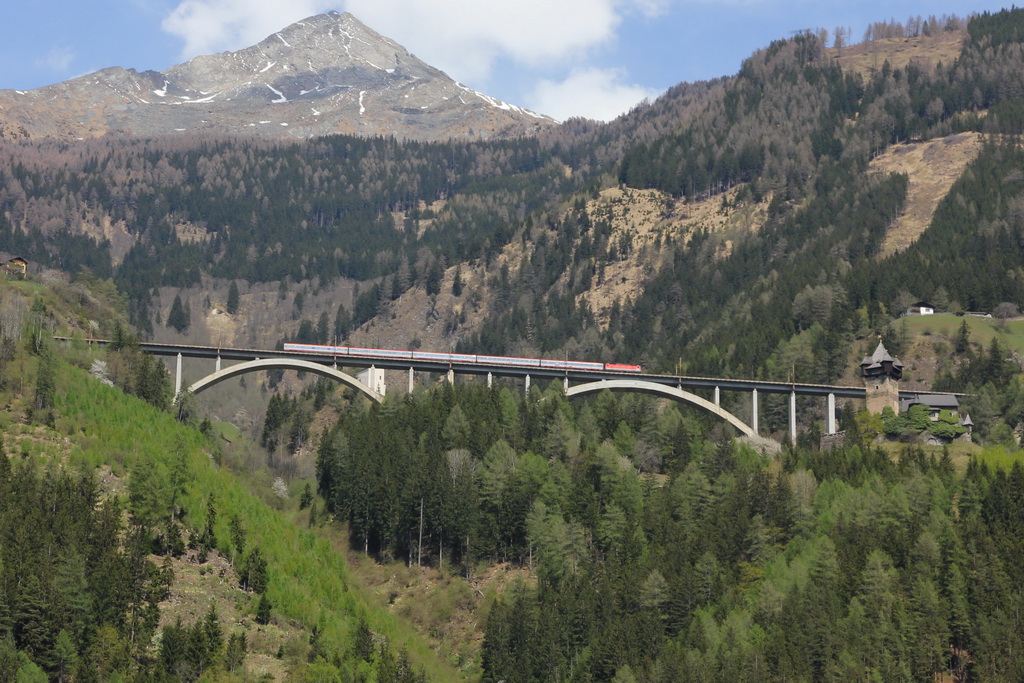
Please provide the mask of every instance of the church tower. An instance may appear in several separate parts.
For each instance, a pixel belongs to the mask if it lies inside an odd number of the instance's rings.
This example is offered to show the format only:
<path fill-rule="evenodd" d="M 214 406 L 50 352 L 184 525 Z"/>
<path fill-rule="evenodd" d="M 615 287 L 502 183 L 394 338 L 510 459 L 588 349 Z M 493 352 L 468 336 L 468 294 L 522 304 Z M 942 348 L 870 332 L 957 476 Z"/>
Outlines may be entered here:
<path fill-rule="evenodd" d="M 867 409 L 871 413 L 880 414 L 886 406 L 891 407 L 895 413 L 899 414 L 899 381 L 902 376 L 903 366 L 900 361 L 888 353 L 883 344 L 880 342 L 872 355 L 864 358 L 860 367 L 863 380 L 865 384 Z"/>

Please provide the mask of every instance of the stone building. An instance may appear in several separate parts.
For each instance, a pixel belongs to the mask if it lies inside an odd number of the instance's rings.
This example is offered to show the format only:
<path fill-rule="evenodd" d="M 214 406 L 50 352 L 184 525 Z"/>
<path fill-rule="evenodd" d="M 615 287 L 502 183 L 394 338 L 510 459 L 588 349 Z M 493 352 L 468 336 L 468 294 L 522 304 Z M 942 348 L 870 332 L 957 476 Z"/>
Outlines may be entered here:
<path fill-rule="evenodd" d="M 860 366 L 862 378 L 865 384 L 867 410 L 872 413 L 881 414 L 886 406 L 891 407 L 894 413 L 898 414 L 900 410 L 899 395 L 899 382 L 902 377 L 903 364 L 889 353 L 880 341 L 873 355 L 864 358 Z"/>

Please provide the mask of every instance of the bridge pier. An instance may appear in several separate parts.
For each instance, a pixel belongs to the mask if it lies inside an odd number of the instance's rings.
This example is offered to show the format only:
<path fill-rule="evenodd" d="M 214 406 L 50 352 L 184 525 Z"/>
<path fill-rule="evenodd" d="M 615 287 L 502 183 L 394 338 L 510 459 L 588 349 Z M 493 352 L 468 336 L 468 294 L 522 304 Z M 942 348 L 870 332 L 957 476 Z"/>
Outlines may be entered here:
<path fill-rule="evenodd" d="M 797 437 L 796 406 L 796 391 L 794 390 L 790 392 L 789 401 L 789 426 L 790 440 L 791 444 L 795 446 Z"/>
<path fill-rule="evenodd" d="M 525 377 L 525 388 L 524 392 L 527 396 L 529 395 L 531 378 L 529 374 L 528 373 Z"/>
<path fill-rule="evenodd" d="M 378 395 L 382 397 L 386 394 L 386 378 L 385 371 L 379 369 L 372 365 L 356 374 L 356 378 Z"/>
<path fill-rule="evenodd" d="M 568 376 L 567 376 L 563 378 L 563 392 L 567 392 L 569 388 L 569 380 Z"/>
<path fill-rule="evenodd" d="M 715 385 L 713 395 L 713 402 L 715 406 L 720 406 L 720 387 L 716 386 Z"/>
<path fill-rule="evenodd" d="M 177 396 L 181 393 L 183 372 L 183 362 L 182 353 L 178 352 L 176 357 L 175 396 Z"/>
<path fill-rule="evenodd" d="M 758 392 L 756 388 L 753 388 L 751 396 L 751 426 L 752 430 L 755 434 L 759 434 L 758 419 Z"/>
<path fill-rule="evenodd" d="M 218 354 L 215 360 L 215 372 L 219 372 L 222 368 L 221 358 L 219 354 Z"/>
<path fill-rule="evenodd" d="M 447 372 L 447 382 L 452 385 L 454 385 L 454 374 L 453 370 L 450 366 Z"/>
<path fill-rule="evenodd" d="M 826 402 L 826 418 L 825 423 L 827 435 L 832 435 L 836 433 L 835 408 L 835 393 L 829 393 Z"/>
<path fill-rule="evenodd" d="M 491 372 L 487 372 L 487 387 L 488 389 L 492 388 L 492 386 L 493 376 Z"/>
<path fill-rule="evenodd" d="M 408 392 L 409 394 L 413 393 L 414 387 L 414 369 L 410 366 L 408 370 Z"/>

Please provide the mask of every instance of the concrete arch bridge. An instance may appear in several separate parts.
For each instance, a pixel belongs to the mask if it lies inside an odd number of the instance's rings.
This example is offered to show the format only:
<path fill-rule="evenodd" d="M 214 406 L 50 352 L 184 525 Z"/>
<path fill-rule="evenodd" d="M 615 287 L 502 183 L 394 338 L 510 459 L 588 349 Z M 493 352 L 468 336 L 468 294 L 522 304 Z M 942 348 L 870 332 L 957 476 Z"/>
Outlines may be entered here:
<path fill-rule="evenodd" d="M 185 358 L 209 359 L 215 362 L 215 370 L 188 386 L 187 391 L 198 393 L 227 379 L 251 372 L 276 369 L 292 369 L 310 372 L 341 382 L 380 403 L 386 394 L 384 370 L 407 372 L 409 392 L 414 388 L 416 372 L 443 374 L 452 382 L 456 374 L 486 376 L 489 387 L 494 377 L 509 377 L 522 380 L 528 393 L 532 381 L 560 379 L 567 397 L 571 398 L 608 390 L 646 393 L 679 401 L 710 413 L 734 426 L 746 438 L 759 441 L 759 396 L 763 393 L 783 394 L 789 397 L 789 439 L 795 443 L 797 431 L 797 396 L 819 397 L 825 401 L 825 434 L 836 433 L 836 397 L 864 399 L 866 394 L 864 385 L 858 387 L 645 373 L 641 371 L 608 369 L 568 369 L 506 364 L 397 358 L 388 350 L 356 356 L 333 357 L 322 353 L 143 342 L 138 345 L 142 351 L 176 359 L 175 394 L 183 390 L 183 362 Z M 749 424 L 720 406 L 721 391 L 741 392 L 749 395 L 750 419 Z M 900 399 L 925 396 L 932 392 L 900 391 Z M 356 376 L 340 370 L 339 366 L 356 369 Z M 109 340 L 90 340 L 90 344 L 109 345 Z M 696 394 L 695 389 L 710 394 L 711 401 Z M 225 367 L 221 363 L 225 360 L 238 363 Z"/>

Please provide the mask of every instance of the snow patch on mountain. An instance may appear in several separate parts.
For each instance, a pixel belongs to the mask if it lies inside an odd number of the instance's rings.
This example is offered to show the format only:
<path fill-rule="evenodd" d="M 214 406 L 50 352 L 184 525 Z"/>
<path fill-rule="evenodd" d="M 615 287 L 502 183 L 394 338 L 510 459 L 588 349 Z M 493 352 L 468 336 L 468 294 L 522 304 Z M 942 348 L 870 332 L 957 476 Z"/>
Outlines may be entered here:
<path fill-rule="evenodd" d="M 265 84 L 267 88 L 274 92 L 279 98 L 270 101 L 275 104 L 284 103 L 288 101 L 284 94 L 280 91 L 276 89 L 272 86 L 268 84 Z"/>

